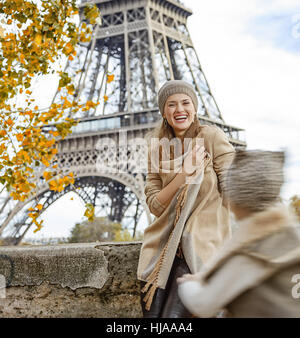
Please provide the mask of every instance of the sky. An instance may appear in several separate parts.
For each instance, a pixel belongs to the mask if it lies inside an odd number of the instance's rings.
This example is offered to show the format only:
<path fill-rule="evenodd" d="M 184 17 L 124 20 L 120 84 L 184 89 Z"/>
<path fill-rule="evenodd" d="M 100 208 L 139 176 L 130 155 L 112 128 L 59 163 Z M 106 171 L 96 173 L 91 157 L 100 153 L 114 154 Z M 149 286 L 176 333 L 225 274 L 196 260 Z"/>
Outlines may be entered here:
<path fill-rule="evenodd" d="M 285 170 L 286 182 L 282 190 L 282 198 L 287 199 L 296 194 L 300 194 L 300 139 L 299 135 L 300 119 L 300 0 L 244 0 L 241 8 L 241 1 L 235 0 L 211 0 L 207 1 L 185 0 L 184 3 L 194 12 L 189 21 L 189 30 L 203 70 L 226 123 L 245 129 L 245 137 L 248 149 L 285 150 L 287 155 Z"/>
<path fill-rule="evenodd" d="M 281 195 L 286 201 L 292 196 L 300 193 L 300 121 L 300 0 L 249 0 L 245 1 L 235 0 L 183 0 L 184 4 L 193 11 L 193 15 L 188 19 L 188 28 L 204 73 L 226 123 L 238 127 L 245 129 L 245 138 L 248 149 L 281 150 L 286 150 L 285 178 L 286 182 L 283 187 Z M 53 237 L 67 237 L 74 224 L 83 220 L 84 204 L 75 193 L 69 193 L 47 209 L 43 215 L 44 223 L 43 229 L 34 235 L 30 229 L 26 237 L 34 238 Z M 146 218 L 142 217 L 140 224 L 141 229 L 146 225 Z"/>

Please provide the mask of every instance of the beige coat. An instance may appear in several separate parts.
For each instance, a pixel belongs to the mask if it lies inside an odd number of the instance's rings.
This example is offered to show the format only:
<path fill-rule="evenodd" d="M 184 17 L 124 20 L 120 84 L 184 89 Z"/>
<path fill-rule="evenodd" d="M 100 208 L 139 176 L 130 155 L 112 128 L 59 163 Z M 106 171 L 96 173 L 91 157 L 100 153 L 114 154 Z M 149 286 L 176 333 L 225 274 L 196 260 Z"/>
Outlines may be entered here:
<path fill-rule="evenodd" d="M 200 273 L 200 278 L 202 286 L 201 291 L 197 293 L 196 305 L 192 305 L 196 310 L 199 317 L 212 317 L 221 309 L 225 307 L 228 311 L 228 316 L 241 318 L 246 317 L 272 317 L 300 317 L 300 226 L 285 206 L 278 205 L 269 208 L 262 212 L 256 213 L 244 220 L 234 234 L 231 240 L 227 242 L 219 252 Z"/>
<path fill-rule="evenodd" d="M 151 212 L 157 217 L 154 222 L 145 229 L 138 268 L 138 279 L 149 282 L 149 277 L 155 268 L 160 271 L 156 282 L 156 286 L 164 289 L 166 284 L 179 242 L 181 242 L 181 247 L 186 261 L 192 273 L 196 273 L 216 252 L 226 238 L 230 236 L 229 211 L 228 205 L 223 198 L 221 188 L 227 168 L 232 161 L 234 154 L 234 149 L 223 131 L 215 126 L 202 126 L 197 136 L 204 139 L 204 147 L 209 156 L 206 160 L 202 180 L 199 186 L 193 184 L 188 186 L 187 201 L 181 213 L 180 218 L 174 229 L 175 212 L 177 200 L 180 196 L 181 191 L 174 197 L 168 207 L 160 204 L 156 196 L 174 177 L 175 173 L 148 173 L 145 190 L 146 200 Z M 162 252 L 168 241 L 168 247 L 162 258 Z"/>

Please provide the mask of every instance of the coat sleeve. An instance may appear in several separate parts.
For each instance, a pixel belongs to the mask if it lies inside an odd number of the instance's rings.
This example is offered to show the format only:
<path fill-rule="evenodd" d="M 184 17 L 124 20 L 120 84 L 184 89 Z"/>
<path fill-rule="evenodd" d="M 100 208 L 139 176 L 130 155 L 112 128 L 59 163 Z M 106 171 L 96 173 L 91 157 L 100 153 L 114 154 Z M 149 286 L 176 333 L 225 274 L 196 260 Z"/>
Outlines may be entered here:
<path fill-rule="evenodd" d="M 226 308 L 231 302 L 243 293 L 259 284 L 271 275 L 273 271 L 272 266 L 266 266 L 263 262 L 244 255 L 235 255 L 226 261 L 221 267 L 216 270 L 206 279 L 199 277 L 200 281 L 188 281 L 179 285 L 179 296 L 183 303 L 189 310 L 190 312 L 199 317 L 213 317 L 221 310 Z"/>
<path fill-rule="evenodd" d="M 220 191 L 222 192 L 224 190 L 226 177 L 226 172 L 231 164 L 234 157 L 235 151 L 234 147 L 230 144 L 228 138 L 224 132 L 220 128 L 216 127 L 216 131 L 213 140 L 213 166 L 218 178 Z"/>
<path fill-rule="evenodd" d="M 145 193 L 146 198 L 146 202 L 148 206 L 151 213 L 158 217 L 162 214 L 165 209 L 165 206 L 158 201 L 157 197 L 158 193 L 162 190 L 162 181 L 160 176 L 159 173 L 153 172 L 151 171 L 151 167 L 150 154 L 148 154 L 148 173 L 146 179 L 146 183 L 144 191 Z"/>

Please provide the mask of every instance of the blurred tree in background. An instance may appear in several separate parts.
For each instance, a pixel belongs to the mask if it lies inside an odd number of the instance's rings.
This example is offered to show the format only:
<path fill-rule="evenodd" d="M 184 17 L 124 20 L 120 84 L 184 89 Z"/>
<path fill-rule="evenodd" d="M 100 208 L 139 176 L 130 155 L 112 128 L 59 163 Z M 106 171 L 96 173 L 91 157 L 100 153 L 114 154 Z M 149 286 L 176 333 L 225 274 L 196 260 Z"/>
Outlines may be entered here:
<path fill-rule="evenodd" d="M 71 231 L 71 235 L 69 239 L 69 243 L 75 243 L 94 242 L 98 241 L 103 242 L 109 242 L 114 241 L 118 242 L 123 241 L 136 241 L 142 239 L 142 234 L 138 233 L 134 239 L 127 229 L 122 229 L 122 224 L 109 221 L 107 217 L 95 217 L 93 221 L 85 221 L 81 223 L 77 223 Z"/>

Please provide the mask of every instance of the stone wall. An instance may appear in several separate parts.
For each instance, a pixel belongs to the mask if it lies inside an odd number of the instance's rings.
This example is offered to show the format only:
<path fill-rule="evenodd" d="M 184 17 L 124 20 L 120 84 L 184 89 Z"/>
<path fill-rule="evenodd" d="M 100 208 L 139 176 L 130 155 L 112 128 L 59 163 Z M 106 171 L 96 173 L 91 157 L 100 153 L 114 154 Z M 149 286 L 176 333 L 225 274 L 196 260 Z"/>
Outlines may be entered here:
<path fill-rule="evenodd" d="M 0 276 L 4 274 L 7 287 L 0 295 L 0 317 L 53 317 L 57 318 L 61 317 L 76 318 L 88 317 L 107 318 L 142 317 L 139 294 L 140 290 L 139 282 L 136 278 L 137 266 L 141 242 L 128 243 L 93 243 L 38 246 L 0 247 Z"/>

